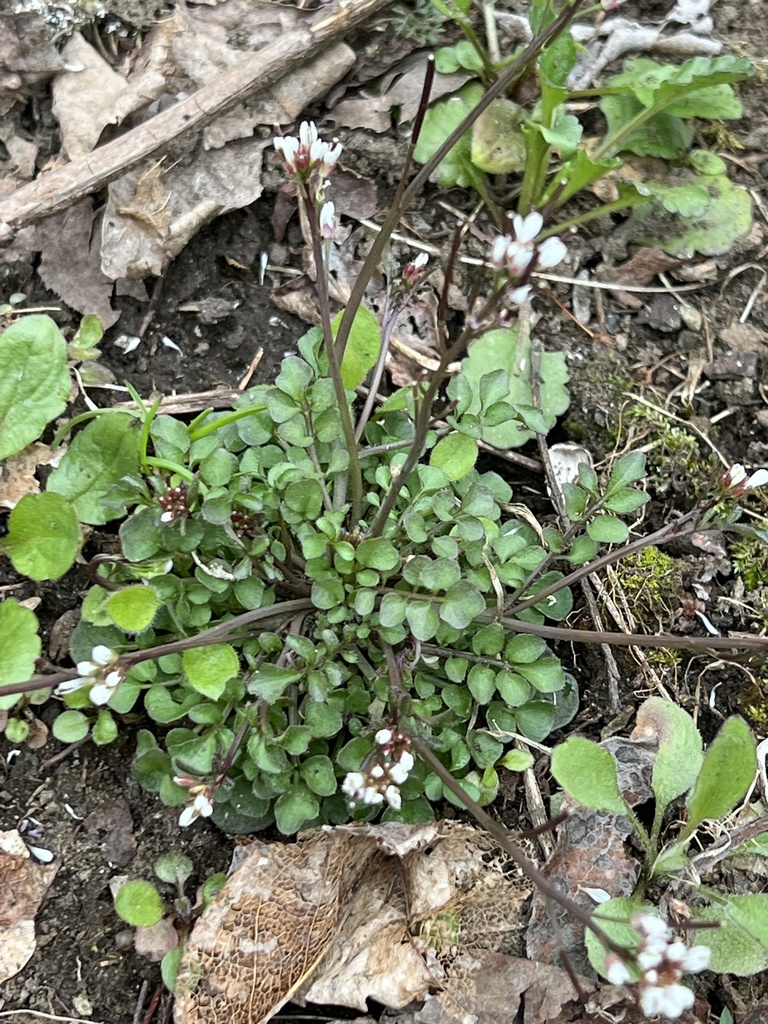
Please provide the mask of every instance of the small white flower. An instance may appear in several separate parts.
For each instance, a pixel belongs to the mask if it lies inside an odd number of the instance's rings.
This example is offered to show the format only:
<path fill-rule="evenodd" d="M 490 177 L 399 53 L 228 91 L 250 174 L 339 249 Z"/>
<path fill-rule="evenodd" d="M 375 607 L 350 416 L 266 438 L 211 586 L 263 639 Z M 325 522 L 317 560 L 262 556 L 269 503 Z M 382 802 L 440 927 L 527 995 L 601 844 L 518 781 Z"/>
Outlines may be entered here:
<path fill-rule="evenodd" d="M 335 221 L 335 204 L 329 201 L 324 203 L 320 211 L 319 226 L 321 235 L 324 239 L 329 240 L 333 238 L 336 226 Z"/>
<path fill-rule="evenodd" d="M 381 804 L 384 802 L 384 794 L 370 785 L 363 790 L 361 798 L 363 803 L 373 806 Z"/>
<path fill-rule="evenodd" d="M 372 766 L 369 773 L 370 777 L 376 779 L 380 779 L 384 777 L 385 771 L 382 765 L 377 764 Z"/>
<path fill-rule="evenodd" d="M 564 243 L 559 239 L 555 237 L 549 237 L 538 247 L 537 256 L 537 267 L 545 269 L 557 266 L 567 256 L 567 249 Z"/>
<path fill-rule="evenodd" d="M 524 218 L 517 214 L 513 217 L 513 225 L 516 237 L 519 242 L 524 244 L 533 241 L 541 231 L 543 224 L 543 217 L 538 211 L 533 211 Z"/>
<path fill-rule="evenodd" d="M 318 141 L 319 137 L 317 128 L 314 122 L 303 121 L 300 126 L 299 133 L 299 141 L 303 147 L 310 149 L 313 144 Z"/>
<path fill-rule="evenodd" d="M 122 679 L 122 675 L 119 671 L 112 672 L 105 676 L 105 669 L 116 662 L 119 656 L 116 652 L 103 645 L 96 645 L 92 651 L 90 660 L 77 663 L 78 677 L 60 683 L 55 691 L 57 695 L 66 695 L 88 686 L 92 687 L 91 694 L 100 685 L 106 684 L 110 676 L 118 676 L 118 683 L 108 684 L 111 692 Z M 93 703 L 106 703 L 106 701 L 96 701 L 91 695 Z"/>
<path fill-rule="evenodd" d="M 360 772 L 349 772 L 345 778 L 341 787 L 342 791 L 353 799 L 358 799 L 364 788 L 365 784 L 364 775 Z"/>
<path fill-rule="evenodd" d="M 89 695 L 91 702 L 95 705 L 100 705 L 107 704 L 112 695 L 123 680 L 123 674 L 119 671 L 115 670 L 107 674 L 103 681 L 95 684 L 91 689 Z"/>
<path fill-rule="evenodd" d="M 392 731 L 389 729 L 380 729 L 375 735 L 374 739 L 377 744 L 381 746 L 384 746 L 392 740 Z"/>
<path fill-rule="evenodd" d="M 161 523 L 169 523 L 174 521 L 175 517 L 173 512 L 169 511 L 165 511 L 160 515 L 159 519 Z"/>
<path fill-rule="evenodd" d="M 194 797 L 193 802 L 185 807 L 180 816 L 178 824 L 182 827 L 187 827 L 199 817 L 209 817 L 213 812 L 213 804 L 210 798 L 208 787 L 203 787 Z"/>
<path fill-rule="evenodd" d="M 401 785 L 407 780 L 409 772 L 402 764 L 393 764 L 388 770 L 388 775 L 391 782 L 397 785 Z"/>
<path fill-rule="evenodd" d="M 653 986 L 643 989 L 640 995 L 640 1005 L 644 1013 L 649 1016 L 660 1014 L 672 1019 L 679 1017 L 683 1012 L 693 1006 L 695 997 L 693 991 L 682 985 L 676 983 L 659 987 Z"/>
<path fill-rule="evenodd" d="M 397 762 L 410 774 L 414 766 L 414 758 L 410 751 L 405 750 L 401 752 Z"/>
<path fill-rule="evenodd" d="M 722 485 L 727 489 L 737 494 L 764 486 L 768 483 L 768 470 L 760 469 L 748 476 L 745 467 L 741 464 L 734 464 L 722 478 Z"/>
<path fill-rule="evenodd" d="M 424 252 L 421 252 L 411 261 L 415 269 L 419 270 L 423 269 L 428 263 L 429 257 L 428 253 Z"/>
<path fill-rule="evenodd" d="M 401 810 L 402 802 L 400 791 L 396 786 L 390 785 L 387 788 L 384 794 L 389 805 L 391 807 L 395 810 Z"/>
<path fill-rule="evenodd" d="M 626 965 L 617 954 L 611 953 L 606 956 L 605 964 L 606 970 L 605 972 L 607 980 L 614 985 L 625 985 L 631 978 L 631 974 Z"/>
<path fill-rule="evenodd" d="M 522 305 L 530 296 L 532 289 L 531 285 L 523 285 L 506 293 L 505 298 L 508 305 Z"/>
<path fill-rule="evenodd" d="M 644 972 L 658 967 L 664 958 L 665 946 L 660 951 L 656 949 L 641 949 L 637 955 L 637 962 L 639 966 Z"/>
<path fill-rule="evenodd" d="M 698 973 L 708 968 L 711 960 L 711 948 L 704 946 L 695 946 L 686 950 L 684 955 L 679 959 L 675 958 L 679 964 L 680 968 L 683 972 Z"/>
<path fill-rule="evenodd" d="M 665 946 L 666 946 L 670 935 L 670 931 L 666 923 L 659 917 L 644 911 L 639 911 L 632 916 L 631 921 L 632 927 L 648 938 L 652 937 L 663 940 Z"/>
<path fill-rule="evenodd" d="M 91 656 L 93 661 L 98 665 L 103 667 L 112 663 L 116 658 L 116 653 L 104 645 L 98 645 L 93 648 Z"/>

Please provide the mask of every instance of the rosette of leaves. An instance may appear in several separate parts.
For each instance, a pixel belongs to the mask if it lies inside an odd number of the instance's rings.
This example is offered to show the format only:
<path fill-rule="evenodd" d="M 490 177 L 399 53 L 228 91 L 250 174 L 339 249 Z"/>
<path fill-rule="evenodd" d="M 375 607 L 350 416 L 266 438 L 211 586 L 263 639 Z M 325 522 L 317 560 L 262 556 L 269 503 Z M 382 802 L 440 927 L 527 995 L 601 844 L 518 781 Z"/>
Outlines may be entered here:
<path fill-rule="evenodd" d="M 339 415 L 313 332 L 301 342 L 301 355 L 286 358 L 275 384 L 251 389 L 232 412 L 211 414 L 190 425 L 164 414 L 148 421 L 144 473 L 115 487 L 115 503 L 132 491 L 135 510 L 121 525 L 122 560 L 103 570 L 105 585 L 90 588 L 72 641 L 73 657 L 84 661 L 97 643 L 124 652 L 189 638 L 238 614 L 274 607 L 276 618 L 241 638 L 166 654 L 134 664 L 102 713 L 119 717 L 141 706 L 155 727 L 141 732 L 134 769 L 140 781 L 169 804 L 183 804 L 187 792 L 173 782 L 174 775 L 213 778 L 242 727 L 246 734 L 215 800 L 215 819 L 229 829 L 254 830 L 274 821 L 287 834 L 311 822 L 348 820 L 350 812 L 338 789 L 340 775 L 360 767 L 379 725 L 397 715 L 402 727 L 427 739 L 471 795 L 487 804 L 497 794 L 499 765 L 523 766 L 519 753 L 507 751 L 514 732 L 540 740 L 575 711 L 575 689 L 541 639 L 513 634 L 496 620 L 507 596 L 522 588 L 546 555 L 532 527 L 505 513 L 513 491 L 498 475 L 474 470 L 474 454 L 459 472 L 423 463 L 408 478 L 381 536 L 368 536 L 366 524 L 349 534 L 344 509 L 333 510 L 330 499 L 337 477 L 347 469 L 347 452 L 338 448 Z M 396 400 L 368 425 L 361 452 L 369 522 L 406 457 L 400 445 L 413 437 L 413 416 Z M 386 815 L 412 821 L 431 817 L 433 803 L 445 796 L 440 781 L 418 765 L 402 789 L 403 809 Z M 571 609 L 571 594 L 565 590 L 525 613 L 529 621 L 559 620 Z M 184 513 L 166 523 L 157 497 L 176 483 L 186 487 Z M 86 689 L 65 697 L 69 711 L 90 714 Z M 281 602 L 305 597 L 307 612 L 281 619 Z M 397 652 L 401 676 L 395 689 L 386 667 L 386 649 Z M 549 571 L 535 585 L 544 587 L 561 574 Z M 434 456 L 439 436 L 432 434 L 427 443 Z"/>

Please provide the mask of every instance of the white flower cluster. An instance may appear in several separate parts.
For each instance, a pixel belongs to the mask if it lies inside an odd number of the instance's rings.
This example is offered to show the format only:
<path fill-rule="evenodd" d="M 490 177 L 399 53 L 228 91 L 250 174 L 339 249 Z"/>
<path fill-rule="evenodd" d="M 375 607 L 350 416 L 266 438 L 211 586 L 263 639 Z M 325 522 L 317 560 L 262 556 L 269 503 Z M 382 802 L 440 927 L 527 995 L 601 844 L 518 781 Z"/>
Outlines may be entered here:
<path fill-rule="evenodd" d="M 298 138 L 293 136 L 279 136 L 274 139 L 274 146 L 281 158 L 285 169 L 290 174 L 306 178 L 314 171 L 323 179 L 328 177 L 335 166 L 342 151 L 342 145 L 336 140 L 331 144 L 320 139 L 316 125 L 312 122 L 303 121 L 300 126 Z"/>
<path fill-rule="evenodd" d="M 338 140 L 329 143 L 319 138 L 317 127 L 313 122 L 301 122 L 298 136 L 279 136 L 273 140 L 275 148 L 280 156 L 285 170 L 294 177 L 303 197 L 319 210 L 318 226 L 321 238 L 328 242 L 333 238 L 336 226 L 335 205 L 325 199 L 325 193 L 329 184 L 328 179 L 334 168 L 342 151 L 342 147 Z"/>
<path fill-rule="evenodd" d="M 350 798 L 349 805 L 351 810 L 358 803 L 374 806 L 386 803 L 395 810 L 400 810 L 402 803 L 399 787 L 405 782 L 414 766 L 414 759 L 408 747 L 409 741 L 405 735 L 395 730 L 385 728 L 378 731 L 375 736 L 377 748 L 361 771 L 348 773 L 342 785 L 342 791 Z"/>
<path fill-rule="evenodd" d="M 696 973 L 708 968 L 711 950 L 704 946 L 687 947 L 682 941 L 675 939 L 671 930 L 663 920 L 645 911 L 640 911 L 631 918 L 632 927 L 643 936 L 634 961 L 644 974 L 638 983 L 639 1003 L 644 1013 L 649 1016 L 661 1015 L 674 1020 L 694 1005 L 694 992 L 679 982 L 683 972 Z M 633 975 L 627 965 L 615 952 L 606 956 L 606 976 L 611 984 L 622 985 L 630 981 Z"/>
<path fill-rule="evenodd" d="M 178 824 L 182 827 L 190 826 L 198 817 L 209 817 L 213 812 L 213 787 L 202 783 L 197 780 L 184 776 L 176 776 L 173 781 L 188 790 L 189 801 L 181 813 Z"/>
<path fill-rule="evenodd" d="M 89 698 L 94 705 L 105 705 L 124 678 L 123 670 L 117 665 L 119 654 L 104 645 L 98 645 L 91 651 L 91 660 L 80 662 L 76 665 L 78 677 L 60 683 L 56 690 L 57 695 L 65 695 L 85 687 L 90 687 Z"/>
<path fill-rule="evenodd" d="M 508 306 L 521 304 L 529 298 L 532 288 L 529 279 L 534 270 L 554 267 L 564 259 L 567 253 L 566 245 L 559 239 L 552 236 L 537 245 L 535 240 L 543 228 L 543 216 L 535 210 L 523 218 L 516 214 L 513 219 L 514 237 L 510 235 L 499 236 L 494 242 L 489 259 L 491 267 L 508 275 L 511 286 L 505 294 L 505 302 Z"/>
<path fill-rule="evenodd" d="M 760 469 L 748 476 L 745 467 L 741 464 L 734 464 L 721 479 L 722 486 L 734 495 L 737 496 L 768 484 L 768 470 Z"/>

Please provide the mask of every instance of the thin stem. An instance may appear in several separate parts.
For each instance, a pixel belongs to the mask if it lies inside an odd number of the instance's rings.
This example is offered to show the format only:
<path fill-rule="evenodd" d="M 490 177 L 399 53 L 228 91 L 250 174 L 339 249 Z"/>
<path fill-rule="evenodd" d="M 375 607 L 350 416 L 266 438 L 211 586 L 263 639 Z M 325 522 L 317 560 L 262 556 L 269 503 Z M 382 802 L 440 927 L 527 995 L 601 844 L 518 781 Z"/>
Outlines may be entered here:
<path fill-rule="evenodd" d="M 568 575 L 519 603 L 504 608 L 509 616 L 517 616 L 522 611 L 537 604 L 566 587 L 571 586 L 582 578 L 600 570 L 629 555 L 650 546 L 670 541 L 686 534 L 688 530 L 681 532 L 681 527 L 704 514 L 710 506 L 703 508 L 696 508 L 688 512 L 673 523 L 664 526 L 651 535 L 643 537 L 610 552 L 593 561 L 579 567 Z"/>
<path fill-rule="evenodd" d="M 421 168 L 407 187 L 403 176 L 388 214 L 355 281 L 337 333 L 337 345 L 341 353 L 344 351 L 355 315 L 361 303 L 369 282 L 379 263 L 383 252 L 407 207 L 448 153 L 477 119 L 497 97 L 505 95 L 531 62 L 537 58 L 542 49 L 558 36 L 570 22 L 585 0 L 572 0 L 549 26 L 534 38 L 523 50 L 517 58 L 488 89 L 482 99 Z"/>
<path fill-rule="evenodd" d="M 343 350 L 333 338 L 327 276 L 327 253 L 320 235 L 317 211 L 311 197 L 307 194 L 305 205 L 310 228 L 316 271 L 316 285 L 326 352 L 340 416 L 345 443 L 349 458 L 349 470 L 337 473 L 334 482 L 334 507 L 340 509 L 346 500 L 346 490 L 347 482 L 351 483 L 352 495 L 351 520 L 354 527 L 359 521 L 362 514 L 363 485 L 357 445 L 350 408 L 341 374 L 341 361 L 343 357 Z"/>

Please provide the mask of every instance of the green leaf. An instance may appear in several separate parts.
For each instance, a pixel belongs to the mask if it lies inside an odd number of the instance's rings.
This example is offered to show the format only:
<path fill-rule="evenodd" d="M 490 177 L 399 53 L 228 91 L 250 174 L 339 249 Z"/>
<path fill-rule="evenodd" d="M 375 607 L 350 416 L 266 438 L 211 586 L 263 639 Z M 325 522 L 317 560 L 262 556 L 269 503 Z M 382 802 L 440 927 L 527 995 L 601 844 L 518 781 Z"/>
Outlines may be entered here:
<path fill-rule="evenodd" d="M 755 741 L 745 721 L 736 715 L 724 722 L 707 751 L 693 789 L 687 801 L 690 816 L 684 832 L 689 835 L 694 827 L 706 819 L 720 819 L 742 798 L 753 781 L 756 769 Z"/>
<path fill-rule="evenodd" d="M 182 943 L 165 953 L 161 961 L 160 967 L 162 982 L 168 992 L 174 993 L 176 986 L 176 982 L 181 961 L 186 947 Z"/>
<path fill-rule="evenodd" d="M 181 886 L 190 878 L 194 871 L 193 861 L 185 853 L 171 852 L 160 856 L 155 862 L 154 867 L 155 874 L 162 881 L 175 886 Z"/>
<path fill-rule="evenodd" d="M 328 610 L 343 604 L 346 596 L 346 592 L 343 583 L 338 579 L 331 578 L 313 582 L 312 586 L 311 595 L 312 601 L 314 606 L 319 609 Z"/>
<path fill-rule="evenodd" d="M 588 808 L 622 814 L 626 813 L 626 805 L 618 784 L 616 763 L 612 755 L 603 747 L 582 737 L 573 737 L 555 747 L 552 753 L 551 767 L 552 773 L 563 789 L 574 799 Z"/>
<path fill-rule="evenodd" d="M 587 534 L 594 541 L 599 543 L 620 544 L 625 542 L 629 535 L 629 531 L 625 523 L 611 515 L 600 514 L 587 524 Z"/>
<path fill-rule="evenodd" d="M 441 469 L 451 481 L 456 481 L 461 479 L 469 473 L 474 467 L 479 451 L 477 441 L 463 433 L 454 432 L 441 439 L 431 451 L 429 461 L 430 465 Z"/>
<path fill-rule="evenodd" d="M 440 621 L 438 613 L 430 602 L 413 600 L 406 603 L 406 618 L 409 627 L 416 639 L 425 642 L 433 638 L 439 627 Z"/>
<path fill-rule="evenodd" d="M 106 745 L 115 741 L 118 734 L 118 730 L 117 723 L 108 709 L 101 709 L 94 724 L 91 738 L 96 745 Z"/>
<path fill-rule="evenodd" d="M 339 711 L 327 704 L 313 701 L 306 704 L 303 708 L 304 724 L 311 729 L 314 737 L 319 738 L 334 738 L 343 730 L 343 720 Z"/>
<path fill-rule="evenodd" d="M 547 650 L 546 642 L 541 638 L 525 634 L 519 634 L 507 643 L 505 650 L 505 660 L 517 664 L 530 664 L 537 661 Z"/>
<path fill-rule="evenodd" d="M 639 491 L 633 488 L 628 487 L 624 488 L 619 488 L 604 500 L 604 505 L 607 510 L 618 515 L 626 515 L 630 514 L 647 503 L 649 499 L 649 495 L 643 491 Z"/>
<path fill-rule="evenodd" d="M 694 135 L 693 130 L 679 118 L 667 112 L 659 112 L 622 139 L 621 150 L 643 156 L 651 156 L 672 161 L 682 158 L 689 151 Z M 600 108 L 606 118 L 609 136 L 617 133 L 635 117 L 644 110 L 643 104 L 633 95 L 619 95 L 605 96 L 600 103 Z"/>
<path fill-rule="evenodd" d="M 570 548 L 567 555 L 565 556 L 568 561 L 575 565 L 585 564 L 590 561 L 597 555 L 599 548 L 598 542 L 585 534 L 576 538 Z"/>
<path fill-rule="evenodd" d="M 519 674 L 525 679 L 537 690 L 542 693 L 553 693 L 562 689 L 565 683 L 565 675 L 561 664 L 558 658 L 548 654 L 529 664 L 517 663 L 516 667 Z"/>
<path fill-rule="evenodd" d="M 66 407 L 71 385 L 67 362 L 67 347 L 65 339 L 52 319 L 42 315 L 31 315 L 16 321 L 0 335 L 0 460 L 20 451 L 40 436 L 47 424 L 61 414 Z"/>
<path fill-rule="evenodd" d="M 612 495 L 618 490 L 643 479 L 646 473 L 646 457 L 644 453 L 637 451 L 628 453 L 617 460 L 613 465 L 606 491 L 606 495 Z"/>
<path fill-rule="evenodd" d="M 35 674 L 35 664 L 41 653 L 41 640 L 38 634 L 38 621 L 33 611 L 19 604 L 18 599 L 7 597 L 0 605 L 0 649 L 3 653 L 0 659 L 0 686 L 22 682 Z M 0 710 L 12 707 L 19 699 L 19 695 L 0 696 Z"/>
<path fill-rule="evenodd" d="M 713 904 L 696 915 L 706 922 L 718 922 L 719 928 L 696 931 L 696 943 L 708 946 L 712 952 L 710 968 L 714 973 L 736 975 L 742 977 L 757 974 L 768 968 L 768 894 L 730 895 L 724 904 Z"/>
<path fill-rule="evenodd" d="M 162 919 L 164 912 L 164 904 L 157 890 L 151 883 L 142 880 L 128 881 L 121 887 L 115 897 L 115 909 L 118 915 L 131 926 L 138 927 L 150 927 L 158 923 Z"/>
<path fill-rule="evenodd" d="M 61 495 L 69 501 L 81 522 L 93 525 L 100 525 L 125 514 L 126 506 L 109 507 L 102 501 L 112 487 L 125 476 L 135 476 L 139 474 L 140 433 L 132 416 L 118 411 L 109 411 L 100 415 L 75 436 L 61 462 L 49 478 L 47 490 Z"/>
<path fill-rule="evenodd" d="M 463 363 L 461 376 L 469 384 L 473 398 L 466 412 L 475 415 L 481 413 L 480 383 L 490 367 L 506 370 L 509 381 L 509 394 L 505 400 L 515 418 L 495 426 L 483 427 L 483 440 L 502 449 L 520 446 L 535 436 L 535 432 L 526 422 L 535 411 L 546 431 L 554 426 L 555 420 L 568 409 L 569 397 L 565 385 L 569 381 L 563 353 L 542 353 L 539 367 L 541 410 L 533 410 L 533 396 L 531 382 L 530 341 L 520 341 L 517 327 L 491 330 L 473 342 Z M 458 385 L 455 377 L 448 386 L 448 395 L 453 398 Z"/>
<path fill-rule="evenodd" d="M 306 671 L 302 668 L 295 668 L 281 667 L 265 662 L 254 671 L 247 684 L 247 691 L 271 705 L 283 696 L 288 687 L 302 678 Z"/>
<path fill-rule="evenodd" d="M 474 762 L 478 767 L 483 769 L 494 766 L 503 753 L 504 745 L 484 731 L 474 730 L 467 730 L 466 741 Z"/>
<path fill-rule="evenodd" d="M 78 742 L 88 736 L 89 722 L 85 715 L 76 710 L 67 710 L 58 715 L 52 726 L 52 732 L 55 738 L 61 742 L 69 744 Z"/>
<path fill-rule="evenodd" d="M 528 681 L 518 674 L 502 668 L 497 672 L 495 683 L 498 693 L 509 707 L 520 707 L 528 701 L 531 695 L 531 686 Z"/>
<path fill-rule="evenodd" d="M 351 389 L 359 386 L 376 363 L 381 347 L 381 330 L 377 317 L 369 310 L 361 305 L 356 312 L 342 360 L 341 373 L 345 388 Z M 334 318 L 331 324 L 334 339 L 336 338 L 344 311 L 340 311 Z"/>
<path fill-rule="evenodd" d="M 204 647 L 186 649 L 183 653 L 183 669 L 188 682 L 196 691 L 216 701 L 223 693 L 227 682 L 239 673 L 239 658 L 234 648 L 226 644 L 217 644 Z"/>
<path fill-rule="evenodd" d="M 534 759 L 528 750 L 519 750 L 515 749 L 508 752 L 498 761 L 498 766 L 504 767 L 511 771 L 522 772 L 532 767 L 534 763 Z"/>
<path fill-rule="evenodd" d="M 439 101 L 428 108 L 414 153 L 414 159 L 421 164 L 426 163 L 485 95 L 483 87 L 479 82 L 469 82 L 448 98 Z M 460 186 L 465 187 L 473 184 L 482 173 L 471 162 L 471 132 L 467 131 L 443 159 L 433 173 L 431 180 L 444 187 Z"/>
<path fill-rule="evenodd" d="M 396 547 L 389 541 L 383 538 L 367 538 L 362 541 L 357 548 L 356 555 L 357 562 L 364 567 L 371 568 L 384 572 L 392 571 L 400 565 L 400 555 Z"/>
<path fill-rule="evenodd" d="M 480 704 L 488 704 L 495 693 L 496 685 L 496 671 L 490 667 L 480 664 L 476 664 L 471 667 L 467 676 L 467 686 L 475 701 Z"/>
<path fill-rule="evenodd" d="M 662 807 L 666 807 L 673 800 L 688 790 L 696 779 L 702 764 L 702 738 L 690 715 L 671 701 L 653 697 L 645 701 L 637 711 L 637 725 L 639 732 L 649 730 L 658 734 L 659 746 L 653 769 L 652 786 L 657 800 Z"/>
<path fill-rule="evenodd" d="M 300 767 L 300 776 L 312 792 L 320 796 L 331 796 L 336 792 L 338 785 L 332 760 L 326 755 L 315 755 L 304 760 Z"/>
<path fill-rule="evenodd" d="M 504 174 L 520 171 L 525 167 L 526 153 L 525 143 L 521 129 L 525 115 L 523 109 L 517 104 L 507 98 L 499 98 L 492 101 L 472 125 L 470 157 L 473 164 L 484 172 L 494 174 Z"/>
<path fill-rule="evenodd" d="M 460 580 L 450 587 L 439 607 L 439 615 L 441 620 L 456 629 L 463 630 L 479 615 L 486 609 L 485 599 L 478 589 L 467 580 Z"/>
<path fill-rule="evenodd" d="M 274 805 L 275 822 L 279 831 L 284 835 L 292 835 L 299 831 L 306 823 L 317 818 L 320 812 L 320 807 L 316 796 L 303 784 L 292 786 L 279 796 Z"/>
<path fill-rule="evenodd" d="M 383 597 L 379 608 L 379 622 L 382 627 L 387 628 L 391 628 L 400 625 L 404 620 L 406 616 L 406 601 L 404 596 L 397 592 L 389 592 Z"/>
<path fill-rule="evenodd" d="M 17 572 L 39 581 L 59 578 L 73 565 L 80 546 L 80 534 L 76 515 L 67 501 L 55 494 L 44 493 L 40 494 L 25 494 L 11 511 L 8 522 L 8 535 L 0 541 L 0 551 L 9 556 Z"/>
<path fill-rule="evenodd" d="M 663 109 L 684 117 L 728 118 L 741 116 L 741 107 L 730 89 L 723 90 L 718 87 L 746 79 L 755 74 L 755 66 L 744 58 L 726 55 L 715 57 L 696 57 L 685 61 L 682 65 L 660 64 L 647 58 L 639 57 L 627 61 L 623 71 L 608 80 L 611 87 L 623 86 L 631 90 L 645 108 Z"/>
<path fill-rule="evenodd" d="M 315 520 L 320 514 L 323 506 L 323 493 L 320 483 L 315 480 L 303 480 L 290 483 L 286 488 L 283 499 L 288 508 L 298 513 L 311 521 Z"/>
<path fill-rule="evenodd" d="M 111 621 L 125 632 L 138 633 L 148 628 L 154 619 L 161 602 L 158 593 L 151 585 L 139 585 L 122 589 L 111 594 L 107 599 L 104 607 Z"/>

